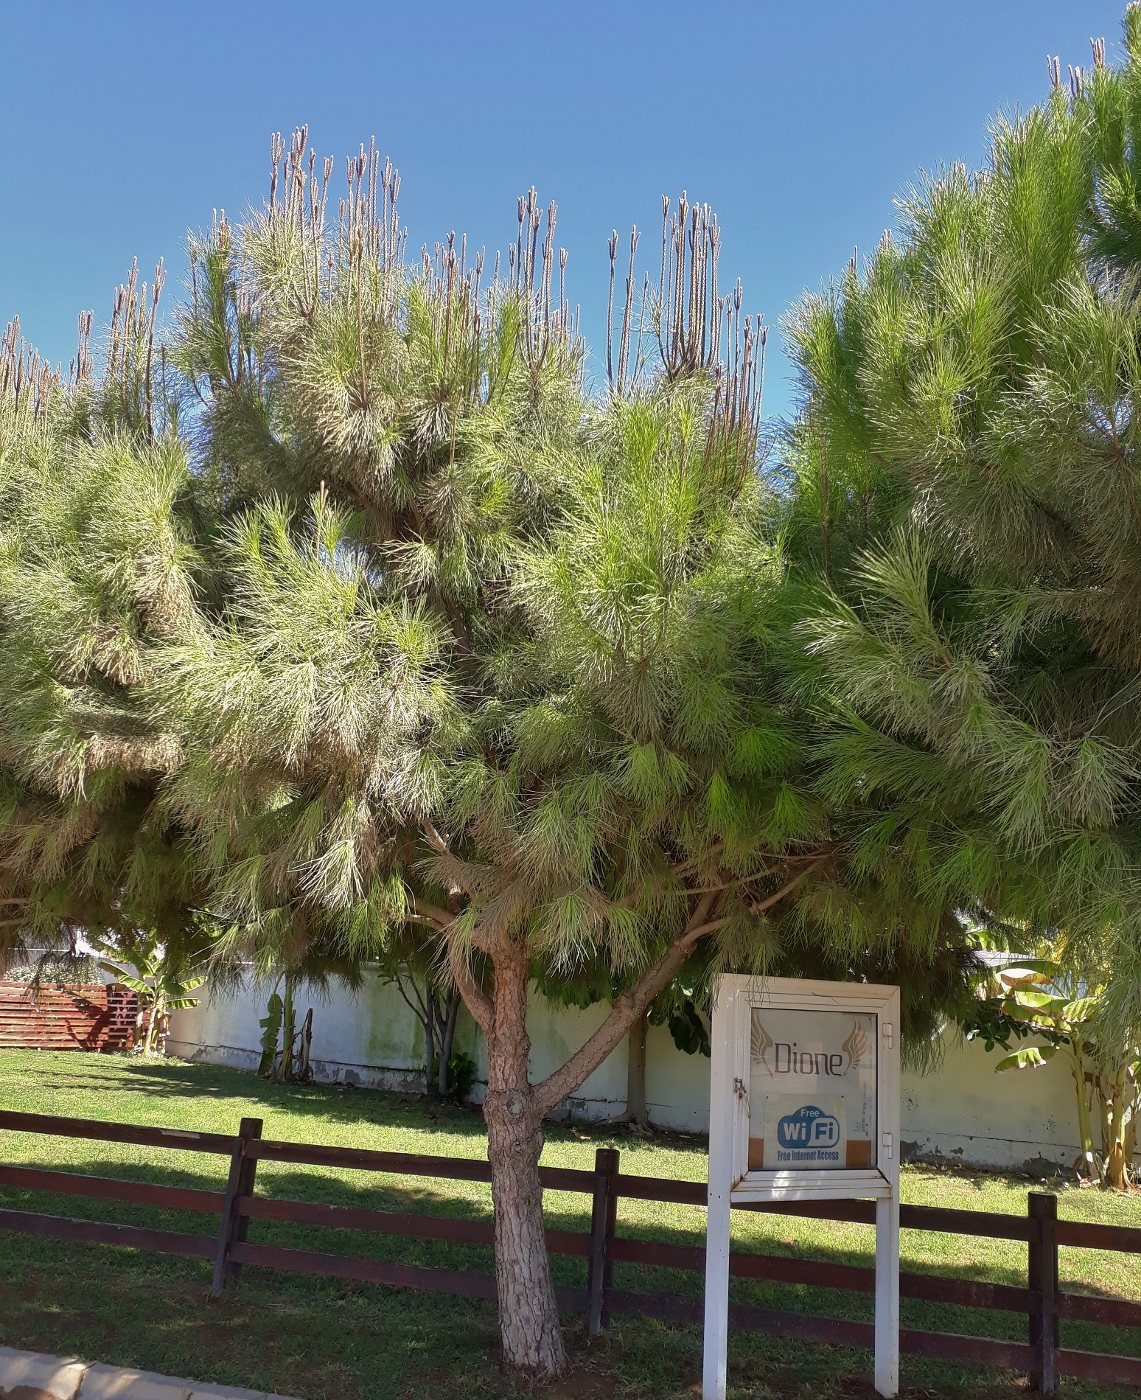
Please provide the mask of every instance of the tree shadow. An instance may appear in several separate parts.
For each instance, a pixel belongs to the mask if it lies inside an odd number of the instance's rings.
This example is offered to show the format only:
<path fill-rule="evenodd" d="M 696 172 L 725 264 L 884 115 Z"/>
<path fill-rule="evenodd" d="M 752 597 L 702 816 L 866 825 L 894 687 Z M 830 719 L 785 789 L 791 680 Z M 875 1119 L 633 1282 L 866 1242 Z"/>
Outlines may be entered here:
<path fill-rule="evenodd" d="M 201 1062 L 148 1060 L 129 1055 L 117 1055 L 106 1073 L 83 1072 L 70 1079 L 53 1066 L 55 1073 L 37 1077 L 46 1089 L 66 1092 L 88 1088 L 145 1093 L 148 1098 L 188 1102 L 198 1099 L 226 1100 L 348 1125 L 373 1124 L 379 1127 L 408 1126 L 419 1131 L 441 1129 L 459 1137 L 486 1140 L 486 1129 L 480 1106 L 432 1100 L 421 1094 L 341 1083 L 314 1082 L 285 1084 L 267 1080 L 247 1070 Z M 661 1150 L 690 1149 L 705 1140 L 703 1136 L 655 1128 L 651 1134 L 634 1133 L 624 1125 L 612 1123 L 577 1124 L 567 1120 L 548 1119 L 543 1128 L 547 1142 L 586 1142 L 595 1146 L 652 1146 Z"/>
<path fill-rule="evenodd" d="M 309 1083 L 282 1084 L 263 1079 L 250 1072 L 223 1067 L 139 1060 L 123 1057 L 109 1074 L 84 1074 L 73 1079 L 45 1075 L 41 1082 L 46 1089 L 64 1091 L 79 1088 L 123 1092 L 137 1091 L 157 1100 L 227 1100 L 332 1122 L 356 1125 L 371 1123 L 384 1128 L 406 1121 L 410 1127 L 445 1129 L 456 1136 L 476 1138 L 486 1135 L 482 1115 L 478 1107 L 428 1101 L 421 1095 L 341 1084 Z"/>

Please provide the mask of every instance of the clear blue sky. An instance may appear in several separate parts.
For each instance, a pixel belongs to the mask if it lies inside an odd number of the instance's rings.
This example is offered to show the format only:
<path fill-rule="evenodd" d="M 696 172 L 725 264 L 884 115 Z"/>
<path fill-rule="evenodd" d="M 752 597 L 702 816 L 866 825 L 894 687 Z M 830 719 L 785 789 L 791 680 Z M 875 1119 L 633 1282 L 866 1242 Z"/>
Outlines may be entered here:
<path fill-rule="evenodd" d="M 743 277 L 748 304 L 775 325 L 791 301 L 840 270 L 855 244 L 869 248 L 894 219 L 893 200 L 921 168 L 982 158 L 988 114 L 1039 100 L 1047 90 L 1045 55 L 1087 64 L 1090 35 L 1105 35 L 1117 53 L 1123 0 L 754 0 L 677 4 L 676 0 L 402 4 L 232 0 L 226 4 L 13 3 L 3 14 L 5 145 L 0 203 L 0 325 L 18 311 L 26 334 L 53 362 L 71 357 L 76 311 L 89 306 L 106 319 L 113 289 L 136 254 L 147 275 L 161 253 L 171 269 L 169 293 L 179 294 L 187 228 L 208 226 L 215 206 L 237 213 L 266 190 L 269 134 L 308 121 L 317 150 L 343 157 L 373 135 L 402 171 L 402 209 L 414 250 L 455 228 L 492 247 L 513 236 L 515 196 L 532 184 L 559 203 L 559 241 L 570 250 L 570 285 L 598 363 L 605 309 L 608 232 L 640 223 L 646 264 L 656 263 L 661 194 L 685 190 L 717 209 L 724 229 L 723 278 Z M 787 363 L 772 340 L 766 413 L 788 413 L 795 393 Z"/>

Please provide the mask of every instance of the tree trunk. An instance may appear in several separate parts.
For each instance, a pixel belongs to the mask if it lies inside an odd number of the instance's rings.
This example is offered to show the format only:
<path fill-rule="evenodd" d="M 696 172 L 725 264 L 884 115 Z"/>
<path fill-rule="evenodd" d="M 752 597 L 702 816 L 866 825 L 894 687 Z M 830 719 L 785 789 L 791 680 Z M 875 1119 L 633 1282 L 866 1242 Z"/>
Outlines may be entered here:
<path fill-rule="evenodd" d="M 496 1272 L 501 1340 L 505 1366 L 547 1380 L 558 1376 L 567 1366 L 546 1245 L 538 1164 L 543 1144 L 542 1119 L 528 1077 L 529 1040 L 526 1032 L 527 962 L 524 950 L 511 947 L 494 958 L 493 1018 L 488 1043 L 488 1086 L 483 1109 L 488 1130 L 494 1212 Z"/>
<path fill-rule="evenodd" d="M 282 1029 L 281 1077 L 284 1082 L 291 1082 L 293 1078 L 293 1046 L 295 1034 L 295 1013 L 293 995 L 293 978 L 287 973 L 284 982 Z"/>
<path fill-rule="evenodd" d="M 160 1053 L 163 1037 L 163 1024 L 166 1014 L 166 997 L 161 991 L 156 991 L 152 1001 L 150 1022 L 148 1026 L 146 1048 L 145 1052 L 148 1056 Z"/>
<path fill-rule="evenodd" d="M 1081 1052 L 1071 1047 L 1069 1051 L 1077 1101 L 1079 1131 L 1081 1146 L 1081 1165 L 1080 1174 L 1084 1174 L 1089 1180 L 1097 1182 L 1099 1174 L 1094 1155 L 1092 1126 L 1088 1094 L 1085 1077 L 1085 1067 Z"/>
<path fill-rule="evenodd" d="M 311 1050 L 312 1040 L 313 1010 L 310 1006 L 302 1022 L 298 1040 L 298 1050 L 296 1062 L 297 1068 L 297 1077 L 303 1082 L 308 1082 L 311 1077 Z"/>
<path fill-rule="evenodd" d="M 440 1097 L 446 1098 L 450 1090 L 450 1063 L 456 1026 L 461 999 L 459 991 L 453 987 L 447 999 L 447 1011 L 442 1023 L 437 1090 Z"/>
<path fill-rule="evenodd" d="M 497 1290 L 504 1361 L 508 1366 L 550 1379 L 564 1371 L 566 1360 L 546 1248 L 538 1167 L 544 1116 L 575 1091 L 621 1041 L 682 965 L 695 943 L 722 925 L 714 916 L 719 891 L 703 891 L 697 895 L 687 921 L 659 961 L 644 972 L 635 985 L 618 998 L 607 1017 L 565 1063 L 535 1086 L 529 1083 L 527 1063 L 529 1044 L 526 1027 L 528 963 L 525 949 L 490 939 L 480 946 L 492 960 L 493 988 L 490 997 L 474 977 L 462 949 L 452 948 L 451 972 L 473 1017 L 484 1033 L 488 1056 L 488 1085 L 484 1106 L 488 1132 L 495 1220 Z M 821 854 L 756 907 L 760 913 L 780 902 L 826 857 Z"/>
<path fill-rule="evenodd" d="M 1121 1068 L 1113 1078 L 1105 1077 L 1102 1084 L 1102 1092 L 1105 1120 L 1105 1131 L 1103 1144 L 1104 1174 L 1105 1185 L 1115 1190 L 1125 1192 L 1128 1188 L 1128 1170 L 1131 1165 L 1125 1158 L 1125 1140 L 1126 1094 L 1125 1069 Z"/>
<path fill-rule="evenodd" d="M 646 1055 L 648 1022 L 644 1015 L 633 1021 L 628 1034 L 628 1054 L 626 1120 L 640 1127 L 648 1126 L 648 1115 L 646 1101 Z"/>
<path fill-rule="evenodd" d="M 423 1022 L 425 1033 L 425 1092 L 430 1096 L 433 1091 L 433 1072 L 437 1056 L 436 1043 L 436 1002 L 430 986 L 425 988 L 425 1014 Z"/>

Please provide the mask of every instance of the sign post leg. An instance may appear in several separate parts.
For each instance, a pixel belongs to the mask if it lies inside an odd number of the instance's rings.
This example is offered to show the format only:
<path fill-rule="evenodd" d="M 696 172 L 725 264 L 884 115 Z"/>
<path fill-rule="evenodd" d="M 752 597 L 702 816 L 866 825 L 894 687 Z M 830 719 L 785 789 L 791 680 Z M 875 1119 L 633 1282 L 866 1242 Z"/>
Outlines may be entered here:
<path fill-rule="evenodd" d="M 897 1188 L 893 1188 L 891 1196 L 876 1200 L 876 1266 L 874 1382 L 877 1393 L 885 1397 L 896 1397 L 899 1385 L 899 1204 Z"/>
<path fill-rule="evenodd" d="M 736 1055 L 734 997 L 721 987 L 713 1023 L 711 1057 L 710 1134 L 707 1219 L 703 1389 L 702 1400 L 725 1400 L 727 1377 L 728 1301 L 731 1195 L 734 1166 L 734 1133 L 737 1103 L 734 1082 Z"/>
<path fill-rule="evenodd" d="M 704 1359 L 702 1400 L 725 1400 L 727 1379 L 728 1299 L 730 1231 L 730 1199 L 727 1191 L 715 1193 L 710 1181 L 706 1255 Z"/>

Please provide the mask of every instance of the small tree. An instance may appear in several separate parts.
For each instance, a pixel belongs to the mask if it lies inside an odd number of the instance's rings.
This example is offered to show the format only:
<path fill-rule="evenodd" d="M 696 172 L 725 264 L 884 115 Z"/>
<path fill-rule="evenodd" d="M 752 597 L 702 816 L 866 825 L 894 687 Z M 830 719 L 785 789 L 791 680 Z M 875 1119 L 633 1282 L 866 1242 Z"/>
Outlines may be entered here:
<path fill-rule="evenodd" d="M 117 938 L 88 938 L 93 952 L 103 955 L 99 966 L 139 997 L 139 1028 L 143 1034 L 143 1054 L 165 1054 L 172 1011 L 184 1011 L 199 1004 L 199 998 L 189 995 L 206 981 L 204 974 L 196 971 L 204 961 L 202 953 L 197 957 L 184 945 L 164 944 L 153 929 L 140 928 Z"/>
<path fill-rule="evenodd" d="M 137 995 L 138 1003 L 137 1026 L 143 1033 L 142 1050 L 145 1055 L 164 1054 L 171 1012 L 196 1006 L 199 998 L 189 995 L 206 981 L 205 975 L 198 971 L 205 959 L 205 950 L 195 953 L 183 942 L 169 945 L 161 941 L 155 930 L 134 930 L 129 933 L 111 937 L 87 936 L 94 953 L 102 956 L 100 966 Z"/>
<path fill-rule="evenodd" d="M 1136 1028 L 1113 1026 L 1107 1001 L 1108 973 L 1092 984 L 1065 966 L 1065 940 L 1055 940 L 1061 945 L 1035 957 L 1005 951 L 1009 959 L 990 968 L 980 982 L 981 1005 L 964 1024 L 969 1039 L 981 1035 L 990 1048 L 999 1043 L 1007 1052 L 996 1065 L 996 1073 L 1039 1068 L 1060 1056 L 1066 1061 L 1074 1083 L 1080 1155 L 1075 1167 L 1080 1176 L 1118 1190 L 1127 1190 L 1132 1178 L 1137 1139 L 1137 1118 L 1141 1108 L 1141 1039 Z M 1009 1041 L 1037 1036 L 1039 1043 L 1014 1048 Z M 983 934 L 984 947 L 996 949 L 995 939 Z M 1100 1141 L 1094 1140 L 1097 1125 Z"/>
<path fill-rule="evenodd" d="M 295 998 L 299 980 L 293 973 L 283 973 L 268 997 L 265 1017 L 259 1020 L 261 1054 L 258 1066 L 259 1075 L 284 1082 L 305 1082 L 312 1078 L 311 1057 L 313 1025 L 313 1007 L 309 1008 L 298 1026 Z"/>
<path fill-rule="evenodd" d="M 446 945 L 422 926 L 413 925 L 391 935 L 379 953 L 378 970 L 382 980 L 395 986 L 420 1027 L 424 1038 L 425 1091 L 444 1099 L 461 1091 L 470 1092 L 471 1084 L 453 1084 L 451 1076 L 453 1068 L 454 1040 L 462 1005 L 462 996 L 447 972 Z"/>
<path fill-rule="evenodd" d="M 311 1061 L 314 1029 L 314 1008 L 310 1005 L 303 1015 L 299 1015 L 298 997 L 304 988 L 310 995 L 328 996 L 333 985 L 352 991 L 360 989 L 367 971 L 360 958 L 307 926 L 301 917 L 247 926 L 239 923 L 218 926 L 213 951 L 213 965 L 222 990 L 232 990 L 252 979 L 255 986 L 270 988 L 263 1017 L 258 1020 L 260 1049 L 258 1074 L 283 1082 L 308 1082 L 313 1076 Z"/>
<path fill-rule="evenodd" d="M 339 232 L 324 223 L 326 186 L 298 136 L 267 206 L 237 237 L 223 226 L 195 251 L 195 291 L 174 356 L 207 405 L 205 449 L 220 487 L 253 503 L 219 538 L 221 618 L 202 612 L 180 645 L 164 649 L 155 700 L 194 758 L 171 779 L 170 796 L 219 859 L 217 902 L 250 929 L 294 926 L 297 915 L 357 948 L 417 923 L 446 942 L 449 970 L 488 1043 L 489 1081 L 484 1105 L 492 1167 L 501 1330 L 510 1365 L 554 1375 L 565 1361 L 545 1247 L 538 1172 L 543 1120 L 614 1048 L 703 938 L 718 934 L 741 957 L 757 921 L 823 869 L 829 854 L 820 812 L 794 776 L 801 740 L 766 672 L 765 594 L 779 582 L 779 565 L 763 538 L 763 498 L 755 463 L 761 338 L 736 301 L 715 294 L 716 222 L 687 203 L 666 224 L 667 277 L 659 290 L 661 372 L 646 377 L 632 282 L 610 403 L 587 402 L 549 213 L 525 199 L 507 278 L 481 287 L 482 265 L 449 240 L 415 272 L 402 267 L 394 179 L 366 154 L 353 167 Z M 536 963 L 568 970 L 599 949 L 629 988 L 570 1061 L 538 1085 L 528 1076 L 527 989 Z"/>

